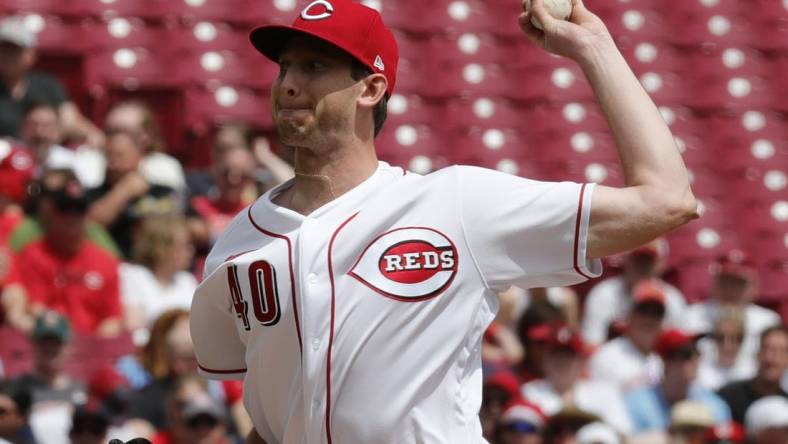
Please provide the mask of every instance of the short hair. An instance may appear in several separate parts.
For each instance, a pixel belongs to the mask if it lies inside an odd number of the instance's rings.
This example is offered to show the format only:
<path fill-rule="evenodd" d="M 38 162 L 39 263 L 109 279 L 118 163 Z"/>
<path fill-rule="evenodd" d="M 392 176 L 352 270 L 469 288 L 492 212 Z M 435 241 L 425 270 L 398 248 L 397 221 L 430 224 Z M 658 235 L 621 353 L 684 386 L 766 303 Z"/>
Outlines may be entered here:
<path fill-rule="evenodd" d="M 375 106 L 373 110 L 374 136 L 377 136 L 382 129 L 383 126 L 387 117 L 387 106 L 388 98 L 386 94 Z M 374 73 L 373 71 L 367 67 L 363 65 L 358 61 L 354 59 L 351 66 L 351 77 L 357 81 Z"/>
<path fill-rule="evenodd" d="M 60 116 L 58 107 L 54 104 L 50 102 L 39 100 L 34 100 L 24 105 L 23 111 L 23 118 L 25 118 L 34 111 L 44 108 L 49 109 L 59 118 Z"/>
<path fill-rule="evenodd" d="M 776 333 L 780 333 L 784 335 L 788 336 L 788 325 L 779 324 L 766 329 L 761 333 L 760 340 L 761 346 L 767 338 L 771 335 Z"/>
<path fill-rule="evenodd" d="M 145 151 L 158 152 L 162 152 L 166 151 L 166 146 L 163 138 L 160 126 L 153 111 L 148 104 L 140 100 L 125 100 L 114 105 L 107 114 L 121 108 L 130 108 L 135 109 L 142 115 L 141 130 L 147 135 L 150 142 L 148 146 L 143 147 Z"/>
<path fill-rule="evenodd" d="M 23 384 L 19 384 L 6 381 L 2 384 L 0 384 L 0 394 L 8 397 L 13 401 L 20 415 L 25 418 L 29 417 L 32 404 L 32 394 L 29 386 Z"/>
<path fill-rule="evenodd" d="M 189 311 L 179 308 L 175 308 L 163 312 L 153 323 L 150 330 L 150 336 L 148 342 L 140 352 L 140 360 L 144 368 L 155 378 L 164 378 L 171 375 L 171 367 L 169 361 L 169 353 L 167 341 L 168 334 L 180 319 L 188 318 Z"/>

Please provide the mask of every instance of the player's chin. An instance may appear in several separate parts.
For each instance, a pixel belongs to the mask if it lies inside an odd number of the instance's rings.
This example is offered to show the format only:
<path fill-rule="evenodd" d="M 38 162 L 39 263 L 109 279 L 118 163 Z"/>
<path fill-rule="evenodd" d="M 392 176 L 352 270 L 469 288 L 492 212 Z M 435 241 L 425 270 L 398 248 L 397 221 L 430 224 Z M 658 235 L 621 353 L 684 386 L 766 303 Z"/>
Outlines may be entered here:
<path fill-rule="evenodd" d="M 311 139 L 311 132 L 308 125 L 296 125 L 291 122 L 285 122 L 279 121 L 276 125 L 280 143 L 289 146 L 303 146 L 303 143 Z"/>

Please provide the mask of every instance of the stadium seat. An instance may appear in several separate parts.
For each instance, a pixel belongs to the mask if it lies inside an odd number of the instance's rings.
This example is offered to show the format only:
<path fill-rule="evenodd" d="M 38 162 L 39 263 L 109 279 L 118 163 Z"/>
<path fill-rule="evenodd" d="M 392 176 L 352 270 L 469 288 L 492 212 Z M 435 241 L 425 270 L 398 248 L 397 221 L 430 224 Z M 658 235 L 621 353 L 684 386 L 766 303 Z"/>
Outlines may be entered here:
<path fill-rule="evenodd" d="M 88 51 L 108 50 L 137 47 L 144 48 L 156 48 L 161 51 L 172 47 L 171 32 L 160 27 L 151 26 L 142 19 L 137 17 L 116 17 L 87 21 L 82 25 L 82 30 Z"/>
<path fill-rule="evenodd" d="M 223 22 L 200 21 L 193 24 L 181 25 L 167 31 L 167 38 L 171 40 L 170 44 L 186 52 L 198 52 L 211 50 L 218 51 L 225 50 L 236 51 L 240 51 L 252 48 L 248 38 L 248 32 L 239 31 L 228 24 Z"/>
<path fill-rule="evenodd" d="M 3 345 L 0 348 L 0 360 L 2 364 L 5 378 L 11 378 L 18 376 L 32 369 L 33 363 L 33 354 L 32 347 L 25 335 L 16 329 L 3 325 L 0 329 L 0 341 Z"/>
<path fill-rule="evenodd" d="M 176 18 L 189 22 L 212 21 L 219 21 L 235 23 L 246 25 L 251 25 L 252 18 L 248 13 L 248 0 L 151 0 L 157 3 L 157 8 L 160 14 L 165 17 Z"/>
<path fill-rule="evenodd" d="M 183 72 L 177 67 L 176 61 L 168 53 L 161 54 L 139 47 L 102 50 L 90 53 L 85 62 L 85 74 L 86 82 L 92 93 L 106 86 L 121 86 L 127 89 L 174 87 L 183 83 L 178 74 Z"/>
<path fill-rule="evenodd" d="M 43 52 L 60 53 L 72 53 L 77 54 L 83 52 L 86 48 L 87 41 L 79 25 L 64 20 L 60 17 L 52 15 L 40 15 L 36 13 L 27 14 L 25 19 L 27 26 L 36 32 L 38 49 Z"/>
<path fill-rule="evenodd" d="M 450 113 L 443 100 L 432 100 L 421 95 L 395 92 L 388 100 L 386 125 L 398 126 L 402 124 L 429 124 L 433 126 L 437 126 L 443 122 L 455 122 L 455 115 Z"/>
<path fill-rule="evenodd" d="M 250 89 L 239 86 L 222 85 L 215 88 L 202 88 L 196 87 L 188 88 L 185 95 L 186 109 L 186 122 L 190 129 L 205 129 L 224 122 L 233 121 L 245 122 L 257 128 L 269 129 L 274 125 L 271 119 L 269 99 L 265 95 L 256 94 Z"/>
<path fill-rule="evenodd" d="M 228 50 L 219 51 L 205 51 L 187 52 L 178 59 L 179 70 L 183 75 L 183 80 L 189 84 L 196 84 L 200 85 L 225 83 L 240 85 L 263 90 L 268 90 L 278 74 L 278 66 L 265 60 L 261 56 L 253 63 L 248 63 L 248 59 L 240 53 Z"/>

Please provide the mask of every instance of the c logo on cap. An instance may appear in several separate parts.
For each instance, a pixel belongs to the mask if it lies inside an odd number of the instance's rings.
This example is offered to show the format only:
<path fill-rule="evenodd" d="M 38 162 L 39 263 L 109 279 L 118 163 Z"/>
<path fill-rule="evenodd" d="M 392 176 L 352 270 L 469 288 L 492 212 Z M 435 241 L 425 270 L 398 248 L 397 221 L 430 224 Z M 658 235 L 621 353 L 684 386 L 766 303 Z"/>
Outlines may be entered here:
<path fill-rule="evenodd" d="M 302 19 L 307 20 L 319 20 L 327 18 L 331 16 L 334 10 L 333 5 L 329 2 L 325 0 L 315 0 L 303 9 L 300 15 Z M 322 13 L 318 14 L 312 14 L 308 11 L 317 5 L 321 5 L 325 7 L 326 11 Z"/>

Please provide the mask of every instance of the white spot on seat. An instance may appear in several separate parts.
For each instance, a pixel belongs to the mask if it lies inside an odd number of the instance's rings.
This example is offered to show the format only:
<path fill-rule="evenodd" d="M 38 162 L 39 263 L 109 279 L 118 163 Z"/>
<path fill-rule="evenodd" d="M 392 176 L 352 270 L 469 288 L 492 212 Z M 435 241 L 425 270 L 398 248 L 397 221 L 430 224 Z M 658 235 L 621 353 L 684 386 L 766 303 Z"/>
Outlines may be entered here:
<path fill-rule="evenodd" d="M 772 191 L 779 191 L 785 189 L 788 182 L 788 178 L 786 178 L 786 174 L 782 171 L 778 170 L 769 170 L 764 176 L 764 184 L 766 188 Z"/>
<path fill-rule="evenodd" d="M 225 107 L 232 107 L 238 102 L 239 96 L 235 88 L 228 86 L 221 86 L 215 91 L 214 96 L 216 101 L 220 106 Z"/>
<path fill-rule="evenodd" d="M 113 54 L 113 61 L 118 67 L 126 69 L 133 67 L 137 62 L 137 55 L 131 49 L 125 48 L 116 50 Z"/>
<path fill-rule="evenodd" d="M 217 34 L 217 30 L 215 25 L 209 22 L 204 22 L 204 21 L 196 24 L 193 30 L 194 35 L 196 39 L 202 42 L 208 42 L 212 41 L 216 38 Z"/>
<path fill-rule="evenodd" d="M 126 37 L 130 34 L 132 29 L 131 25 L 127 19 L 123 18 L 113 18 L 107 25 L 108 29 L 108 33 L 113 37 L 121 39 Z"/>
<path fill-rule="evenodd" d="M 403 96 L 399 94 L 393 94 L 388 102 L 388 111 L 393 114 L 397 114 L 398 115 L 403 114 L 407 111 L 408 107 L 408 103 L 407 99 Z"/>
<path fill-rule="evenodd" d="M 409 163 L 409 170 L 415 173 L 420 174 L 426 174 L 432 171 L 432 161 L 429 157 L 421 155 L 413 157 Z"/>
<path fill-rule="evenodd" d="M 746 111 L 742 117 L 742 124 L 745 129 L 752 132 L 757 131 L 764 128 L 766 123 L 766 119 L 763 113 L 756 111 Z"/>
<path fill-rule="evenodd" d="M 466 65 L 463 69 L 463 77 L 466 82 L 474 84 L 478 84 L 484 81 L 485 75 L 485 71 L 483 67 L 478 64 L 473 63 Z"/>
<path fill-rule="evenodd" d="M 565 89 L 569 88 L 575 82 L 575 77 L 571 70 L 567 68 L 562 67 L 554 70 L 551 77 L 552 83 L 560 88 Z"/>
<path fill-rule="evenodd" d="M 207 0 L 184 0 L 184 1 L 188 6 L 193 7 L 200 7 L 204 5 L 206 1 Z"/>
<path fill-rule="evenodd" d="M 653 93 L 658 91 L 662 88 L 663 84 L 662 78 L 658 73 L 649 72 L 644 74 L 641 78 L 641 83 L 646 91 Z"/>
<path fill-rule="evenodd" d="M 497 163 L 496 168 L 499 171 L 513 175 L 517 175 L 519 171 L 519 167 L 516 162 L 510 159 L 502 159 Z"/>
<path fill-rule="evenodd" d="M 718 36 L 722 36 L 730 32 L 731 28 L 730 20 L 726 17 L 721 15 L 715 15 L 709 19 L 708 24 L 708 29 L 713 35 Z"/>
<path fill-rule="evenodd" d="M 291 11 L 295 9 L 297 4 L 296 0 L 274 0 L 273 3 L 275 8 L 280 11 Z"/>
<path fill-rule="evenodd" d="M 594 145 L 594 141 L 591 135 L 585 132 L 579 132 L 574 134 L 571 138 L 570 143 L 574 151 L 581 153 L 585 153 L 591 150 Z"/>
<path fill-rule="evenodd" d="M 467 20 L 470 14 L 470 6 L 466 2 L 462 1 L 454 1 L 449 5 L 448 9 L 448 13 L 451 18 L 457 21 L 463 21 Z"/>
<path fill-rule="evenodd" d="M 750 81 L 744 78 L 738 77 L 734 77 L 729 80 L 727 87 L 729 94 L 734 97 L 739 98 L 745 97 L 749 95 L 752 91 L 752 87 Z"/>
<path fill-rule="evenodd" d="M 505 138 L 504 134 L 501 130 L 497 129 L 488 129 L 483 133 L 482 140 L 483 143 L 488 149 L 495 150 L 502 148 L 505 142 Z"/>
<path fill-rule="evenodd" d="M 783 222 L 788 221 L 788 202 L 782 200 L 774 203 L 771 207 L 771 214 L 774 219 L 778 221 Z"/>
<path fill-rule="evenodd" d="M 727 68 L 734 69 L 738 68 L 744 65 L 746 59 L 744 52 L 738 49 L 734 48 L 729 48 L 724 50 L 722 54 L 722 59 L 723 63 Z"/>
<path fill-rule="evenodd" d="M 217 52 L 213 51 L 209 51 L 204 53 L 201 57 L 200 63 L 203 69 L 207 71 L 215 72 L 221 70 L 224 66 L 224 57 Z"/>
<path fill-rule="evenodd" d="M 0 139 L 0 162 L 4 159 L 10 154 L 11 150 L 11 145 L 8 141 L 4 139 Z"/>
<path fill-rule="evenodd" d="M 566 120 L 573 123 L 578 123 L 584 120 L 587 114 L 585 107 L 581 104 L 572 102 L 564 106 L 562 114 L 565 119 Z"/>
<path fill-rule="evenodd" d="M 679 152 L 683 154 L 686 150 L 686 144 L 684 140 L 679 136 L 674 136 L 674 141 L 676 145 Z"/>
<path fill-rule="evenodd" d="M 705 204 L 702 200 L 697 200 L 697 211 L 700 216 L 701 216 L 706 213 L 707 208 Z"/>
<path fill-rule="evenodd" d="M 495 105 L 493 101 L 487 98 L 479 98 L 474 101 L 473 106 L 473 111 L 476 116 L 482 119 L 488 119 L 492 117 L 495 111 Z"/>
<path fill-rule="evenodd" d="M 720 237 L 719 233 L 715 230 L 711 228 L 702 228 L 696 235 L 696 241 L 701 248 L 707 249 L 711 249 L 716 247 L 720 242 Z"/>
<path fill-rule="evenodd" d="M 658 50 L 653 44 L 645 42 L 637 45 L 635 49 L 635 58 L 641 62 L 648 63 L 654 62 L 658 55 Z"/>
<path fill-rule="evenodd" d="M 596 163 L 592 163 L 587 165 L 585 169 L 585 177 L 589 182 L 600 183 L 604 181 L 608 177 L 608 173 L 607 169 L 604 165 Z"/>
<path fill-rule="evenodd" d="M 700 4 L 708 8 L 711 8 L 718 5 L 719 4 L 719 0 L 699 0 Z"/>
<path fill-rule="evenodd" d="M 661 106 L 658 108 L 662 117 L 666 124 L 670 126 L 674 124 L 676 119 L 674 111 L 669 107 L 665 106 Z"/>
<path fill-rule="evenodd" d="M 636 31 L 642 28 L 645 22 L 645 18 L 641 12 L 636 10 L 629 10 L 624 13 L 622 17 L 622 21 L 624 25 L 628 30 L 632 31 Z"/>
<path fill-rule="evenodd" d="M 775 148 L 773 143 L 769 140 L 763 139 L 758 139 L 752 143 L 751 148 L 751 152 L 754 157 L 761 160 L 768 159 L 774 156 L 775 152 Z"/>
<path fill-rule="evenodd" d="M 395 137 L 397 141 L 400 145 L 407 146 L 411 146 L 415 144 L 418 138 L 418 134 L 416 130 L 413 126 L 409 125 L 402 125 L 398 127 L 395 133 Z"/>
<path fill-rule="evenodd" d="M 470 33 L 466 33 L 457 38 L 457 44 L 460 51 L 466 54 L 473 54 L 477 53 L 480 47 L 481 43 L 479 37 L 474 34 Z"/>

